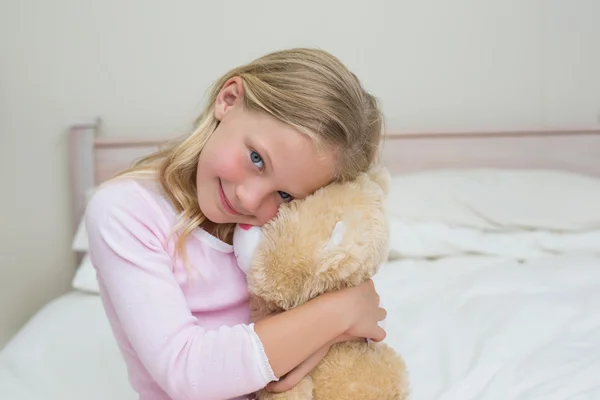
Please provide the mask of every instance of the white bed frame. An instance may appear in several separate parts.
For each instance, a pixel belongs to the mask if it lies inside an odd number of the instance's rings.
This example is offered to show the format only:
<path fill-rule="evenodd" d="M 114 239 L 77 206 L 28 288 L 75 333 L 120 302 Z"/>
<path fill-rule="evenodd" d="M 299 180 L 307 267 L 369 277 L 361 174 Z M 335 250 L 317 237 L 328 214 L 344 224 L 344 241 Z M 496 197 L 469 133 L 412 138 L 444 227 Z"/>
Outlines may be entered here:
<path fill-rule="evenodd" d="M 392 174 L 398 174 L 442 168 L 470 168 L 483 167 L 508 168 L 561 169 L 600 177 L 600 130 L 590 129 L 488 132 L 406 133 L 387 133 L 383 145 L 383 161 Z M 101 120 L 90 123 L 74 125 L 69 129 L 69 149 L 73 213 L 73 223 L 77 224 L 85 208 L 87 191 L 127 167 L 135 160 L 155 150 L 166 138 L 149 137 L 127 138 L 108 137 L 101 134 Z"/>

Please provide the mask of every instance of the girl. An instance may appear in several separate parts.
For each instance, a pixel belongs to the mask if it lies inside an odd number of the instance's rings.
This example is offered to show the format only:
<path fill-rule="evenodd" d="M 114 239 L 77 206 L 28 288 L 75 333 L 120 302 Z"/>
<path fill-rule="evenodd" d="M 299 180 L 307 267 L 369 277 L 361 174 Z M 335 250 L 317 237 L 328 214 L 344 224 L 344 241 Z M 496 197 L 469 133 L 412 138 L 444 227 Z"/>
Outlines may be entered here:
<path fill-rule="evenodd" d="M 294 49 L 272 53 L 230 71 L 216 82 L 205 110 L 200 114 L 191 133 L 138 163 L 101 187 L 88 204 L 86 222 L 90 245 L 90 256 L 97 273 L 104 308 L 127 365 L 131 384 L 141 400 L 242 398 L 272 382 L 271 391 L 287 390 L 316 365 L 334 342 L 363 338 L 382 341 L 386 334 L 377 324 L 386 317 L 372 282 L 321 296 L 296 309 L 249 324 L 248 294 L 244 273 L 238 268 L 231 246 L 233 226 L 238 223 L 261 225 L 274 217 L 282 203 L 304 198 L 329 182 L 351 179 L 375 163 L 383 125 L 377 103 L 338 59 L 322 50 Z"/>

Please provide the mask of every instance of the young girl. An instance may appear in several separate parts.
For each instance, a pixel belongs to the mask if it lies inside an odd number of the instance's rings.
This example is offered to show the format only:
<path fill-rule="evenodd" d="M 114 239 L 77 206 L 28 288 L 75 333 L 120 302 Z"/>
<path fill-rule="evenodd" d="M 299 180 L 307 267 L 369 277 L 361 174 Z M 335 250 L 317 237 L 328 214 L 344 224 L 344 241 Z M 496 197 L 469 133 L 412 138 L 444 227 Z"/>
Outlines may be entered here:
<path fill-rule="evenodd" d="M 275 216 L 281 203 L 304 198 L 329 182 L 351 179 L 375 162 L 383 124 L 375 99 L 362 88 L 358 80 L 338 59 L 321 50 L 293 49 L 272 53 L 230 71 L 216 82 L 205 110 L 200 114 L 191 133 L 144 159 L 101 187 L 90 201 L 86 214 L 91 259 L 97 272 L 102 301 L 128 368 L 130 382 L 141 400 L 218 399 L 241 398 L 269 384 L 272 391 L 288 390 L 316 365 L 334 342 L 364 338 L 382 341 L 386 334 L 377 324 L 386 317 L 372 282 L 321 296 L 300 307 L 250 324 L 247 285 L 244 273 L 238 268 L 231 246 L 233 226 L 238 223 L 261 225 Z"/>

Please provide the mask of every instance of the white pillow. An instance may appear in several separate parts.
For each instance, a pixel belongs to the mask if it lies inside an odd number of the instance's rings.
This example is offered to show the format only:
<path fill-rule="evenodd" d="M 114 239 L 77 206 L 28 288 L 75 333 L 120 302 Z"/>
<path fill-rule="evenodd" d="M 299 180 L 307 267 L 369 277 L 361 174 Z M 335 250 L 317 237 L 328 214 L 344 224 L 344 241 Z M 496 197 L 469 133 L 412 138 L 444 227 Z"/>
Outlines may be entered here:
<path fill-rule="evenodd" d="M 600 229 L 583 232 L 566 232 L 562 233 L 543 230 L 510 232 L 498 232 L 486 231 L 465 227 L 453 227 L 438 223 L 406 223 L 399 219 L 391 218 L 390 222 L 391 244 L 391 251 L 395 259 L 421 259 L 471 255 L 473 254 L 505 257 L 520 260 L 526 260 L 544 256 L 568 253 L 600 254 Z"/>
<path fill-rule="evenodd" d="M 80 221 L 72 243 L 72 250 L 76 252 L 88 252 L 89 248 L 87 233 L 85 227 L 85 218 L 82 217 Z"/>
<path fill-rule="evenodd" d="M 72 280 L 72 287 L 76 290 L 89 293 L 99 293 L 98 284 L 96 278 L 96 272 L 92 265 L 88 255 L 89 245 L 85 223 L 85 213 L 79 221 L 78 227 L 72 242 L 72 250 L 84 254 L 83 258 L 80 263 Z M 86 191 L 86 204 L 87 204 L 97 188 L 94 187 Z"/>
<path fill-rule="evenodd" d="M 468 227 L 476 229 L 494 231 L 537 230 L 566 231 L 577 231 L 600 229 L 600 179 L 568 172 L 549 170 L 507 170 L 485 168 L 487 169 L 441 170 L 392 176 L 388 204 L 390 215 L 409 223 L 441 223 L 449 226 Z"/>
<path fill-rule="evenodd" d="M 86 253 L 83 258 L 77 269 L 72 281 L 72 287 L 76 290 L 88 293 L 99 294 L 99 286 L 97 281 L 96 272 L 91 262 L 88 254 Z"/>
<path fill-rule="evenodd" d="M 72 243 L 72 250 L 80 253 L 84 253 L 83 257 L 76 271 L 71 283 L 72 287 L 76 290 L 88 293 L 99 293 L 98 284 L 96 280 L 96 272 L 90 260 L 88 252 L 89 250 L 89 244 L 87 234 L 85 227 L 85 218 L 82 216 Z"/>
<path fill-rule="evenodd" d="M 79 222 L 77 230 L 73 239 L 72 246 L 72 250 L 76 252 L 86 252 L 89 250 L 87 234 L 85 227 L 85 219 L 83 215 Z M 87 204 L 95 192 L 98 187 L 94 187 L 87 190 L 85 194 L 86 196 L 86 204 Z"/>

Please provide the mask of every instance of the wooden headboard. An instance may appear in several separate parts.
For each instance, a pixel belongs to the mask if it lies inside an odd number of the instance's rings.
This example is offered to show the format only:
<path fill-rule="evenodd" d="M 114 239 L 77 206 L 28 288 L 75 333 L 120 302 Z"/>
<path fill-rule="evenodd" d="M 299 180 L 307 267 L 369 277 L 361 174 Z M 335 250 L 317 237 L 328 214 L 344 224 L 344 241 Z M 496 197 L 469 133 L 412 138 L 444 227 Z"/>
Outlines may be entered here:
<path fill-rule="evenodd" d="M 425 170 L 487 167 L 494 168 L 512 168 L 559 169 L 592 175 L 600 177 L 600 130 L 574 129 L 568 130 L 515 131 L 499 132 L 388 133 L 382 145 L 383 161 L 393 175 Z M 135 160 L 157 149 L 166 138 L 120 138 L 103 136 L 100 132 L 100 121 L 94 123 L 74 125 L 69 129 L 69 144 L 71 183 L 74 219 L 76 225 L 85 209 L 86 192 L 128 166 Z"/>

